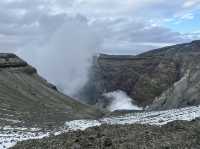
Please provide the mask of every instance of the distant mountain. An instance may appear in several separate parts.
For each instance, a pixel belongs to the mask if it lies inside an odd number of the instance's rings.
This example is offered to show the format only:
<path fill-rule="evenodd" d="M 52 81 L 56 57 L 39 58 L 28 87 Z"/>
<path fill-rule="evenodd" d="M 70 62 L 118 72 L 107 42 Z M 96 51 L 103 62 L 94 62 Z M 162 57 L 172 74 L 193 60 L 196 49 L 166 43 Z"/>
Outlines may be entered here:
<path fill-rule="evenodd" d="M 56 126 L 63 125 L 66 120 L 70 120 L 88 118 L 95 118 L 101 115 L 100 111 L 94 109 L 87 105 L 82 104 L 75 100 L 58 92 L 55 86 L 49 83 L 38 75 L 36 69 L 29 65 L 24 61 L 15 55 L 13 54 L 0 54 L 0 126 L 12 125 L 16 126 L 45 127 L 52 127 Z"/>
<path fill-rule="evenodd" d="M 93 104 L 104 102 L 102 94 L 113 91 L 118 90 L 123 90 L 131 97 L 141 106 L 149 106 L 150 111 L 151 110 L 168 109 L 194 105 L 200 105 L 200 40 L 189 43 L 176 45 L 162 48 L 154 50 L 138 55 L 134 56 L 112 55 L 107 55 L 103 54 L 98 57 L 94 63 L 92 70 L 91 69 L 90 79 L 85 87 L 81 93 L 82 97 L 88 100 L 88 103 Z"/>

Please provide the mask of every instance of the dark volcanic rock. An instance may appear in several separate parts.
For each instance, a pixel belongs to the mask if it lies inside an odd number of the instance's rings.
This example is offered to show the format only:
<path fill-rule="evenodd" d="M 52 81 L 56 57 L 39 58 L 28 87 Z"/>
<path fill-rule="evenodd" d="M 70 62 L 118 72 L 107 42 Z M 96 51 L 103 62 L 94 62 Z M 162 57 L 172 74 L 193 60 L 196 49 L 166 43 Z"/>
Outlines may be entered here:
<path fill-rule="evenodd" d="M 136 125 L 138 124 L 130 125 L 118 125 L 112 126 L 106 125 L 98 127 L 90 128 L 84 131 L 71 132 L 58 136 L 54 136 L 40 140 L 33 140 L 22 142 L 17 144 L 13 149 L 58 149 L 56 148 L 63 149 L 200 149 L 200 120 L 195 120 L 191 122 L 177 121 L 173 122 L 161 127 L 156 126 L 144 125 Z"/>
<path fill-rule="evenodd" d="M 82 104 L 69 97 L 64 95 L 56 90 L 55 86 L 49 83 L 38 75 L 36 69 L 29 65 L 14 54 L 0 54 L 0 125 L 2 126 L 6 125 L 23 126 L 37 127 L 58 126 L 63 124 L 66 120 L 70 120 L 86 118 L 94 118 L 98 117 L 101 113 L 94 109 L 89 106 Z"/>
<path fill-rule="evenodd" d="M 151 109 L 166 109 L 180 107 L 189 105 L 193 105 L 200 104 L 199 84 L 200 80 L 198 71 L 200 70 L 200 41 L 194 41 L 190 43 L 171 46 L 154 50 L 135 56 L 128 56 L 100 55 L 96 60 L 93 67 L 90 80 L 82 92 L 83 97 L 90 99 L 90 103 L 94 104 L 97 102 L 101 102 L 103 92 L 104 93 L 109 92 L 117 90 L 122 90 L 124 91 L 141 105 L 146 106 L 151 104 L 159 100 L 160 101 L 159 97 L 162 96 L 162 102 L 156 103 L 152 107 Z M 182 93 L 186 91 L 184 95 L 177 91 L 173 92 L 175 85 L 185 77 L 188 75 L 190 78 L 190 82 L 184 90 L 181 86 Z M 173 96 L 174 103 L 168 101 L 168 97 L 172 98 Z M 190 88 L 195 84 L 196 88 Z M 164 92 L 165 94 L 165 100 L 164 97 Z"/>

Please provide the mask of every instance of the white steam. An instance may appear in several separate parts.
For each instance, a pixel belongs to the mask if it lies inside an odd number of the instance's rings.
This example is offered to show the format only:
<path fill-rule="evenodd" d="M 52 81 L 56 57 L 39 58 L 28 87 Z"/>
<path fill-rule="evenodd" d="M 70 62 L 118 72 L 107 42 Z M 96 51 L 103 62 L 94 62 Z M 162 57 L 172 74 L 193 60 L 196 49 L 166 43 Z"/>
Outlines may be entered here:
<path fill-rule="evenodd" d="M 138 105 L 134 105 L 132 102 L 132 99 L 124 92 L 120 90 L 116 90 L 118 91 L 111 92 L 104 94 L 105 97 L 111 100 L 110 104 L 109 104 L 108 108 L 110 111 L 123 110 L 143 110 L 142 108 L 137 106 Z"/>
<path fill-rule="evenodd" d="M 100 43 L 99 39 L 96 34 L 88 25 L 86 20 L 74 18 L 70 18 L 65 21 L 65 23 L 59 26 L 54 30 L 52 30 L 52 34 L 46 34 L 50 37 L 43 37 L 43 44 L 39 44 L 35 46 L 35 48 L 32 52 L 24 50 L 19 53 L 21 56 L 27 60 L 38 69 L 39 73 L 50 82 L 54 84 L 61 90 L 68 95 L 73 96 L 77 93 L 80 88 L 85 84 L 88 78 L 88 71 L 92 63 L 92 59 L 96 52 L 99 47 Z"/>

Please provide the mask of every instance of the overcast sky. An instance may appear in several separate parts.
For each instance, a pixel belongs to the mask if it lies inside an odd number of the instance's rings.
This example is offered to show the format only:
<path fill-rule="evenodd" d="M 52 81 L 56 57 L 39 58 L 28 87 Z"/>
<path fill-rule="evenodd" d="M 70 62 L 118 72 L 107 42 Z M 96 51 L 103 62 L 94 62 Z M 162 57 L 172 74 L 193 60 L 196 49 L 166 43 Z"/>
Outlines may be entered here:
<path fill-rule="evenodd" d="M 56 85 L 60 90 L 69 95 L 74 97 L 87 81 L 89 72 L 92 62 L 93 55 L 100 52 L 111 54 L 136 54 L 156 48 L 178 43 L 189 42 L 196 39 L 200 39 L 200 0 L 111 0 L 0 0 L 0 52 L 14 52 L 27 61 L 32 65 L 36 67 L 40 75 L 41 75 L 50 82 Z"/>
<path fill-rule="evenodd" d="M 61 26 L 72 19 L 86 22 L 95 32 L 101 40 L 101 43 L 99 51 L 108 53 L 123 54 L 129 53 L 134 54 L 151 49 L 177 43 L 186 42 L 200 37 L 200 0 L 173 0 L 175 1 L 165 0 L 0 0 L 0 46 L 1 52 L 10 52 L 14 51 L 35 45 L 41 45 Z"/>

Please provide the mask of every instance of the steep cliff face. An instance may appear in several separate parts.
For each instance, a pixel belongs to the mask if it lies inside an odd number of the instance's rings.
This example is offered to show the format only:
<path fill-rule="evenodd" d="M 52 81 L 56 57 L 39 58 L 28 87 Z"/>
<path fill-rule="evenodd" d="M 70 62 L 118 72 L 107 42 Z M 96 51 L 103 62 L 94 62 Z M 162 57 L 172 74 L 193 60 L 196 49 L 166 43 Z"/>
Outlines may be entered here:
<path fill-rule="evenodd" d="M 38 75 L 36 69 L 32 67 L 15 55 L 13 54 L 0 54 L 0 126 L 7 125 L 38 127 L 56 126 L 64 123 L 64 121 L 69 120 L 87 118 L 94 118 L 100 115 L 100 112 L 86 105 L 80 103 L 76 101 L 69 97 L 62 94 L 57 91 L 55 86 L 49 83 Z"/>
<path fill-rule="evenodd" d="M 185 76 L 181 78 L 181 80 L 177 82 L 171 87 L 166 91 L 164 91 L 160 97 L 157 97 L 149 107 L 148 109 L 151 110 L 159 110 L 173 108 L 181 107 L 185 106 L 198 105 L 200 104 L 200 71 L 198 70 L 196 71 L 188 71 L 185 75 Z"/>
<path fill-rule="evenodd" d="M 164 57 L 170 57 L 177 62 L 177 63 L 179 67 L 179 71 L 180 79 L 177 81 L 160 95 L 159 97 L 158 95 L 148 109 L 153 110 L 157 110 L 174 108 L 185 107 L 183 106 L 199 105 L 200 103 L 200 41 L 193 41 L 192 43 L 186 44 L 178 45 L 167 48 L 164 48 L 160 50 L 159 50 L 148 54 L 152 54 L 154 52 L 157 54 L 155 55 L 160 55 Z"/>
<path fill-rule="evenodd" d="M 144 106 L 154 104 L 158 101 L 160 101 L 159 97 L 162 96 L 162 105 L 156 104 L 159 106 L 152 106 L 156 109 L 161 106 L 164 109 L 189 105 L 199 104 L 200 97 L 197 93 L 200 91 L 196 88 L 191 88 L 195 82 L 196 86 L 198 86 L 197 83 L 200 79 L 198 75 L 197 76 L 200 66 L 200 41 L 194 41 L 190 43 L 171 46 L 154 50 L 135 56 L 124 56 L 104 55 L 100 55 L 97 59 L 93 67 L 91 75 L 91 79 L 86 86 L 83 91 L 92 102 L 101 102 L 102 94 L 107 92 L 114 91 L 119 89 L 124 91 L 141 105 Z M 185 94 L 177 93 L 177 91 L 173 92 L 172 91 L 177 82 L 182 80 L 182 78 L 186 76 L 189 71 L 191 75 L 189 75 L 194 83 L 189 83 L 186 88 L 187 92 L 181 88 Z M 169 101 L 168 97 L 169 98 L 178 102 L 174 106 L 170 102 L 164 106 L 164 101 Z M 89 91 L 93 91 L 93 94 L 89 94 L 88 95 Z M 187 95 L 187 99 L 185 99 L 186 93 Z M 183 103 L 182 100 L 187 100 Z M 196 95 L 192 95 L 193 92 Z"/>

